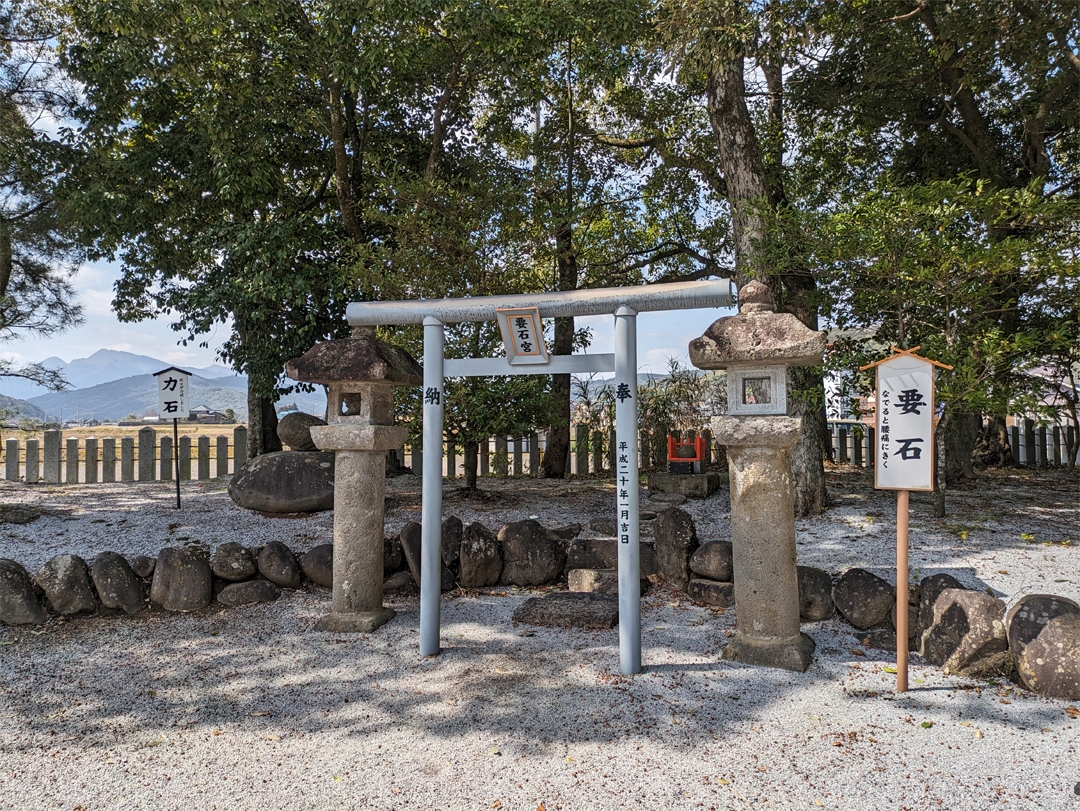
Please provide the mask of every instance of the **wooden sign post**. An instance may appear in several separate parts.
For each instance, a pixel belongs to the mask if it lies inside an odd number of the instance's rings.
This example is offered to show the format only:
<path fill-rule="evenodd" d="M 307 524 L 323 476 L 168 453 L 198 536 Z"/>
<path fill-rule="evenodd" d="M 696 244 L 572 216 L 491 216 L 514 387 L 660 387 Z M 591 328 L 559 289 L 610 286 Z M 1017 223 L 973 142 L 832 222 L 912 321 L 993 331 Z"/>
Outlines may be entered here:
<path fill-rule="evenodd" d="M 934 434 L 935 422 L 934 381 L 935 367 L 953 368 L 914 354 L 920 347 L 904 350 L 893 347 L 894 355 L 863 367 L 876 369 L 876 439 L 874 451 L 875 489 L 897 490 L 896 638 L 897 642 L 897 692 L 905 692 L 908 686 L 908 523 L 910 490 L 932 491 L 934 487 Z"/>
<path fill-rule="evenodd" d="M 189 390 L 190 392 L 189 380 L 191 373 L 175 367 L 169 367 L 154 374 L 158 383 L 159 405 L 159 415 L 172 418 L 174 438 L 173 443 L 173 455 L 175 468 L 176 494 L 176 508 L 181 509 L 178 431 L 178 419 L 182 418 L 187 419 L 190 415 Z"/>

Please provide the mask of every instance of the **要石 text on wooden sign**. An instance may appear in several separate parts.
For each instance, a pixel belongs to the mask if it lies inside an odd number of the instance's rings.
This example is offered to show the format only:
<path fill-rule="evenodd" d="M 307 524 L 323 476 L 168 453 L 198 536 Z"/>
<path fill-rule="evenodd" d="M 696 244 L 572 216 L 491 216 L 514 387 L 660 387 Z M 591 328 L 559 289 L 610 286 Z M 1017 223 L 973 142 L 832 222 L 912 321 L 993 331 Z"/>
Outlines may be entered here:
<path fill-rule="evenodd" d="M 159 415 L 161 419 L 187 419 L 190 415 L 190 404 L 189 400 L 190 388 L 190 373 L 175 367 L 171 367 L 153 374 L 157 378 L 159 399 Z"/>
<path fill-rule="evenodd" d="M 906 351 L 876 363 L 877 385 L 876 403 L 875 488 L 880 489 L 931 491 L 934 485 L 934 362 Z"/>
<path fill-rule="evenodd" d="M 508 361 L 511 365 L 532 364 L 549 364 L 549 357 L 544 338 L 542 321 L 537 307 L 524 307 L 522 308 L 501 308 L 496 311 Z"/>

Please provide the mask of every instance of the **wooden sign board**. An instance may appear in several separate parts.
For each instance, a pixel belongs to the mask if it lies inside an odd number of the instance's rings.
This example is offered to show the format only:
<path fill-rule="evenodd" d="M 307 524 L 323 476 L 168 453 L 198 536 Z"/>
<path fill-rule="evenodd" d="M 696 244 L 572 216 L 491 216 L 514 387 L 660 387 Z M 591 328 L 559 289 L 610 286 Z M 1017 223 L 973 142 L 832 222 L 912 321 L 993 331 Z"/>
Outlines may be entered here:
<path fill-rule="evenodd" d="M 187 419 L 190 415 L 190 390 L 189 379 L 192 374 L 176 367 L 170 367 L 153 374 L 157 378 L 159 401 L 159 414 L 162 419 Z"/>
<path fill-rule="evenodd" d="M 875 466 L 875 489 L 930 491 L 934 488 L 934 362 L 909 353 L 901 353 L 877 363 Z"/>
<path fill-rule="evenodd" d="M 533 364 L 548 364 L 550 360 L 546 346 L 541 319 L 538 307 L 525 307 L 521 308 L 499 308 L 496 312 L 505 348 L 508 362 L 512 365 Z"/>

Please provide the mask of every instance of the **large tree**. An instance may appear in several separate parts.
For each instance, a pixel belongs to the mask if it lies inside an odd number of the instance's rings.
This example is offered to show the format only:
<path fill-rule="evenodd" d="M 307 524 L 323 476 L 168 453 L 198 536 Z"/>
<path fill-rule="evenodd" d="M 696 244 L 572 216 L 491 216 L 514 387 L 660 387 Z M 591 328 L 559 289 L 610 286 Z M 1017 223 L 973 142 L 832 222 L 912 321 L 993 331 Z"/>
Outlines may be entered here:
<path fill-rule="evenodd" d="M 56 185 L 64 170 L 64 151 L 52 134 L 69 92 L 57 68 L 51 40 L 57 36 L 62 21 L 36 4 L 5 0 L 0 3 L 0 340 L 10 340 L 29 333 L 49 337 L 81 322 L 81 308 L 74 300 L 70 279 L 75 270 L 76 247 L 70 227 L 56 202 Z M 38 364 L 20 364 L 9 358 L 0 358 L 0 376 L 20 376 L 54 389 L 65 385 L 61 375 Z"/>

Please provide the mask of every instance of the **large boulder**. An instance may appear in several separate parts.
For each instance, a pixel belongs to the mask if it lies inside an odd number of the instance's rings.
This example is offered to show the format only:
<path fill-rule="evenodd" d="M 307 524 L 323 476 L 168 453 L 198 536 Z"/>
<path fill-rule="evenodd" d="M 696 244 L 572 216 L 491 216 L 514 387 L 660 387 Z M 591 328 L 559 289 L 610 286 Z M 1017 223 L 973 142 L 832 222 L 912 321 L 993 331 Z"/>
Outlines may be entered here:
<path fill-rule="evenodd" d="M 383 562 L 385 575 L 398 571 L 401 567 L 404 560 L 402 548 L 399 539 L 395 537 L 384 538 L 384 555 Z"/>
<path fill-rule="evenodd" d="M 1016 659 L 1017 669 L 1024 684 L 1033 691 L 1049 697 L 1066 700 L 1080 700 L 1080 613 L 1069 612 L 1055 617 L 1045 625 L 1036 638 L 1027 643 L 1021 656 Z"/>
<path fill-rule="evenodd" d="M 946 589 L 961 589 L 966 588 L 953 576 L 946 573 L 938 573 L 925 577 L 919 584 L 919 599 L 918 626 L 916 632 L 916 638 L 921 639 L 922 633 L 933 623 L 934 606 L 939 595 Z"/>
<path fill-rule="evenodd" d="M 333 589 L 333 544 L 319 544 L 300 556 L 298 562 L 301 570 L 307 578 L 318 585 Z"/>
<path fill-rule="evenodd" d="M 815 622 L 829 619 L 834 614 L 834 605 L 832 597 L 833 585 L 831 575 L 826 571 L 815 567 L 797 566 L 797 577 L 800 612 L 800 616 L 804 621 Z"/>
<path fill-rule="evenodd" d="M 1052 595 L 1034 594 L 1023 597 L 1011 607 L 1006 616 L 1005 623 L 1010 652 L 1014 658 L 1018 675 L 1026 688 L 1034 689 L 1025 679 L 1025 672 L 1037 672 L 1041 666 L 1036 663 L 1036 656 L 1029 660 L 1026 654 L 1027 645 L 1038 637 L 1050 622 L 1057 617 L 1072 614 L 1080 614 L 1080 605 L 1069 599 Z"/>
<path fill-rule="evenodd" d="M 218 546 L 211 557 L 210 563 L 213 574 L 218 578 L 232 582 L 238 582 L 248 580 L 255 576 L 258 570 L 254 557 L 250 551 L 237 542 L 228 542 Z"/>
<path fill-rule="evenodd" d="M 864 569 L 852 568 L 840 575 L 834 584 L 832 595 L 835 607 L 846 620 L 858 629 L 869 629 L 887 621 L 895 598 L 895 591 L 893 586 L 885 580 Z"/>
<path fill-rule="evenodd" d="M 300 588 L 301 582 L 301 569 L 292 550 L 285 544 L 279 541 L 270 541 L 260 549 L 256 562 L 259 572 L 268 580 L 281 588 L 296 589 Z"/>
<path fill-rule="evenodd" d="M 460 575 L 459 582 L 463 588 L 479 588 L 497 585 L 503 567 L 502 548 L 494 532 L 477 521 L 464 528 L 459 557 Z"/>
<path fill-rule="evenodd" d="M 80 613 L 92 613 L 98 609 L 98 601 L 94 594 L 88 567 L 85 561 L 76 555 L 63 554 L 54 557 L 38 571 L 34 582 L 45 594 L 54 611 L 63 615 L 72 615 Z"/>
<path fill-rule="evenodd" d="M 42 605 L 28 573 L 22 565 L 10 559 L 0 559 L 0 623 L 11 625 L 30 624 L 40 624 L 47 621 L 48 615 Z"/>
<path fill-rule="evenodd" d="M 919 641 L 919 652 L 928 662 L 942 667 L 947 674 L 978 677 L 1000 673 L 1006 669 L 1008 644 L 1004 620 L 1005 606 L 1002 600 L 982 592 L 964 589 L 943 589 L 934 603 L 932 622 L 923 632 Z"/>
<path fill-rule="evenodd" d="M 272 513 L 294 513 L 315 512 L 332 509 L 334 494 L 334 454 L 330 452 L 298 452 L 290 451 L 263 454 L 249 461 L 232 478 L 227 492 L 236 504 L 247 509 Z"/>
<path fill-rule="evenodd" d="M 404 557 L 414 581 L 419 585 L 421 581 L 422 535 L 422 528 L 420 524 L 415 522 L 408 522 L 403 528 L 399 535 L 399 540 Z M 440 591 L 447 591 L 455 588 L 456 580 L 452 572 L 443 563 L 440 567 L 441 580 L 440 585 Z"/>
<path fill-rule="evenodd" d="M 168 547 L 160 550 L 154 571 L 150 595 L 151 601 L 167 610 L 181 612 L 199 610 L 209 606 L 213 596 L 213 576 L 207 557 L 197 550 L 185 547 Z"/>
<path fill-rule="evenodd" d="M 686 590 L 690 578 L 690 560 L 699 545 L 693 520 L 689 514 L 674 506 L 658 514 L 656 521 L 656 532 L 655 548 L 660 575 L 681 590 Z"/>
<path fill-rule="evenodd" d="M 606 629 L 614 627 L 618 620 L 618 598 L 614 596 L 580 592 L 554 592 L 541 597 L 533 597 L 524 601 L 513 613 L 513 621 L 545 626 L 593 629 Z"/>
<path fill-rule="evenodd" d="M 576 538 L 571 541 L 567 549 L 566 572 L 575 569 L 618 569 L 618 539 L 612 538 Z M 639 549 L 640 572 L 643 577 L 659 574 L 659 568 L 655 543 L 642 540 Z"/>
<path fill-rule="evenodd" d="M 502 546 L 503 564 L 500 583 L 508 585 L 535 586 L 554 581 L 562 575 L 566 559 L 566 544 L 560 537 L 534 520 L 530 519 L 502 526 L 498 534 L 498 540 Z"/>
<path fill-rule="evenodd" d="M 733 554 L 731 542 L 718 540 L 705 543 L 693 552 L 689 562 L 690 571 L 699 577 L 709 580 L 725 582 L 731 582 L 733 578 Z"/>
<path fill-rule="evenodd" d="M 117 552 L 103 551 L 96 556 L 90 568 L 91 576 L 101 602 L 108 609 L 123 609 L 128 615 L 138 613 L 144 606 L 141 583 L 127 560 Z"/>
<path fill-rule="evenodd" d="M 319 417 L 301 412 L 292 412 L 280 418 L 276 429 L 277 435 L 282 444 L 294 451 L 311 452 L 320 450 L 311 437 L 310 429 L 315 426 L 324 426 L 328 423 Z"/>

